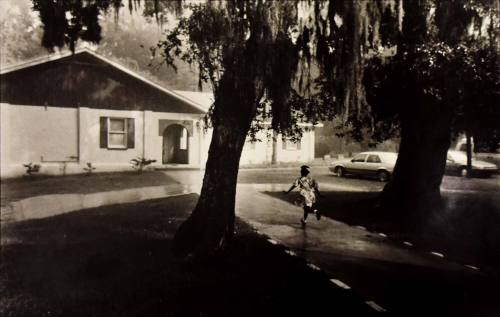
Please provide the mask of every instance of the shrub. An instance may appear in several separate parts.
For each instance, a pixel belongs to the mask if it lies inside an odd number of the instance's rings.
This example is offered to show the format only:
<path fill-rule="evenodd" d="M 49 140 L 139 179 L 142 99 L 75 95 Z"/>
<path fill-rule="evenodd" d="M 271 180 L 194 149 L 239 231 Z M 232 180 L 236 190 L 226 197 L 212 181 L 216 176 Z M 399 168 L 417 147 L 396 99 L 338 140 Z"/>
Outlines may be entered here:
<path fill-rule="evenodd" d="M 26 173 L 28 176 L 32 176 L 35 173 L 39 172 L 41 167 L 42 166 L 38 164 L 34 164 L 31 162 L 27 164 L 23 164 L 23 165 L 26 169 Z"/>
<path fill-rule="evenodd" d="M 136 157 L 138 158 L 131 159 L 132 168 L 138 171 L 139 173 L 142 172 L 145 167 L 157 161 L 152 159 L 147 159 L 143 157 Z"/>
<path fill-rule="evenodd" d="M 92 163 L 91 162 L 87 162 L 86 165 L 87 167 L 82 168 L 86 171 L 86 176 L 90 176 L 92 173 L 96 168 L 92 166 Z"/>

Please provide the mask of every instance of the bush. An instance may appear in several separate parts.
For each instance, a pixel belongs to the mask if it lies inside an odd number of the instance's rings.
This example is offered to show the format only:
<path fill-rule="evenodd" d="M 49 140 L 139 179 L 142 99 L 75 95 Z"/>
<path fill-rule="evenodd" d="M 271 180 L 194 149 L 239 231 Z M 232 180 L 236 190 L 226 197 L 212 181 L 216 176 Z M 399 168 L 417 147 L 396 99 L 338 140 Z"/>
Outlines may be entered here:
<path fill-rule="evenodd" d="M 145 167 L 157 161 L 152 159 L 147 159 L 143 157 L 136 157 L 138 158 L 131 159 L 132 168 L 138 171 L 139 173 L 142 172 Z"/>
<path fill-rule="evenodd" d="M 27 164 L 23 164 L 23 165 L 26 169 L 26 173 L 28 176 L 32 176 L 35 173 L 39 172 L 41 167 L 42 166 L 38 164 L 34 164 L 31 162 Z"/>
<path fill-rule="evenodd" d="M 86 165 L 87 167 L 82 168 L 86 171 L 86 176 L 90 176 L 92 173 L 96 168 L 92 166 L 92 163 L 91 162 L 87 162 Z"/>

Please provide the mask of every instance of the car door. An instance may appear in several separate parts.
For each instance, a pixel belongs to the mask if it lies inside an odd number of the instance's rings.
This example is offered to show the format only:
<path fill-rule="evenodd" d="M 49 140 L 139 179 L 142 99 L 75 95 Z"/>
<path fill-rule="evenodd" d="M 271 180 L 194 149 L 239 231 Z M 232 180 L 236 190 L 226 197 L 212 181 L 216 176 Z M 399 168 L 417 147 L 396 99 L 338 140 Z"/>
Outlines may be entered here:
<path fill-rule="evenodd" d="M 382 163 L 380 158 L 379 155 L 373 154 L 369 154 L 371 155 L 368 155 L 365 166 L 365 173 L 368 175 L 376 175 L 377 171 L 381 164 Z"/>
<path fill-rule="evenodd" d="M 365 168 L 365 162 L 367 155 L 368 154 L 358 154 L 353 157 L 348 165 L 347 172 L 349 173 L 356 174 L 363 173 L 363 172 Z"/>

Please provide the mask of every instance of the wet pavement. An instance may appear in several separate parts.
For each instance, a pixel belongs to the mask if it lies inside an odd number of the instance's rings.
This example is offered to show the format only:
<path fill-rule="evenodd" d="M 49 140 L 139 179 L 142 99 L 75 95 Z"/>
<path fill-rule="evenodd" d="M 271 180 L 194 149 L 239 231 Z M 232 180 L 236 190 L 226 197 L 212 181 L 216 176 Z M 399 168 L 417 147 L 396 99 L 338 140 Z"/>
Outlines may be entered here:
<path fill-rule="evenodd" d="M 199 186 L 193 185 L 175 184 L 177 185 L 155 186 L 95 193 L 75 194 L 63 194 L 41 195 L 12 202 L 1 209 L 1 221 L 18 221 L 45 218 L 79 210 L 92 208 L 109 205 L 129 203 L 147 200 L 170 197 L 180 195 L 199 192 Z"/>
<path fill-rule="evenodd" d="M 237 215 L 252 225 L 257 231 L 286 246 L 295 253 L 330 274 L 334 280 L 339 281 L 369 301 L 374 302 L 385 310 L 406 316 L 437 313 L 458 316 L 487 316 L 491 313 L 500 313 L 500 305 L 496 304 L 494 298 L 496 287 L 488 276 L 462 264 L 449 261 L 441 254 L 420 252 L 404 241 L 395 241 L 380 233 L 374 233 L 327 218 L 318 221 L 310 214 L 306 228 L 302 228 L 299 220 L 302 215 L 301 208 L 262 193 L 263 191 L 287 189 L 287 184 L 266 186 L 252 185 L 253 192 L 246 185 L 245 190 L 238 190 L 237 203 Z"/>

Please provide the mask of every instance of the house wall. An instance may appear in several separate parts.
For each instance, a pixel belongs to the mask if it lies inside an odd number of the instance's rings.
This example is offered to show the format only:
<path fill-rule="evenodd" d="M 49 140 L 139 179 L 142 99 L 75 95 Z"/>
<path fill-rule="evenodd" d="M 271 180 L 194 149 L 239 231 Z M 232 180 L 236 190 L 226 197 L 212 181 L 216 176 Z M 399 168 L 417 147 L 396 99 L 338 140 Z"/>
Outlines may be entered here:
<path fill-rule="evenodd" d="M 136 157 L 143 157 L 156 160 L 155 166 L 162 166 L 163 134 L 165 123 L 160 128 L 160 121 L 166 120 L 190 126 L 188 142 L 189 146 L 188 167 L 205 167 L 212 134 L 212 129 L 203 131 L 200 114 L 164 113 L 160 112 L 96 109 L 84 107 L 68 108 L 1 104 L 1 136 L 0 140 L 1 152 L 1 177 L 19 176 L 25 173 L 23 165 L 30 162 L 42 165 L 41 174 L 63 174 L 82 173 L 87 162 L 92 163 L 97 172 L 131 170 L 130 160 Z M 100 117 L 134 118 L 134 148 L 122 149 L 100 148 Z M 267 138 L 265 131 L 260 131 L 257 137 L 263 141 L 252 144 L 248 141 L 244 147 L 240 162 L 241 165 L 270 163 L 272 158 L 272 140 Z M 304 133 L 300 149 L 291 150 L 283 149 L 281 137 L 277 140 L 278 162 L 308 162 L 314 159 L 314 131 Z"/>
<path fill-rule="evenodd" d="M 143 142 L 144 120 L 143 111 L 110 110 L 100 109 L 93 109 L 80 107 L 80 123 L 81 127 L 80 146 L 80 161 L 83 165 L 90 161 L 94 165 L 101 171 L 109 171 L 127 168 L 131 169 L 130 160 L 137 157 L 142 157 L 143 153 Z M 116 149 L 100 148 L 100 117 L 134 118 L 134 130 L 135 144 L 134 148 L 120 149 Z"/>
<path fill-rule="evenodd" d="M 42 171 L 48 174 L 58 174 L 65 171 L 67 165 L 76 164 L 78 153 L 78 148 L 77 144 L 78 134 L 77 108 L 67 108 L 36 106 L 13 105 L 2 103 L 1 108 L 1 155 L 2 176 L 12 176 L 21 175 L 26 171 L 22 164 L 33 163 L 42 165 Z"/>
<path fill-rule="evenodd" d="M 283 142 L 280 136 L 278 142 L 278 158 L 277 158 L 279 162 L 306 162 L 314 160 L 314 131 L 308 131 L 304 132 L 301 141 L 300 149 L 283 149 Z"/>
<path fill-rule="evenodd" d="M 240 165 L 271 163 L 272 159 L 273 143 L 272 138 L 268 138 L 265 131 L 259 131 L 257 134 L 257 139 L 262 140 L 252 143 L 248 140 L 245 144 L 240 161 Z M 281 136 L 279 135 L 276 143 L 277 149 L 277 162 L 307 162 L 314 159 L 314 131 L 304 132 L 301 142 L 300 149 L 283 149 L 283 142 Z"/>
<path fill-rule="evenodd" d="M 203 148 L 201 142 L 203 137 L 202 130 L 198 123 L 202 116 L 195 114 L 157 112 L 145 111 L 146 119 L 146 129 L 145 134 L 146 138 L 145 157 L 151 159 L 155 159 L 156 161 L 155 165 L 162 165 L 163 137 L 163 132 L 169 126 L 164 124 L 163 123 L 160 129 L 160 120 L 177 121 L 176 124 L 185 125 L 182 123 L 186 123 L 189 132 L 188 137 L 188 165 L 192 167 L 200 167 L 200 162 L 205 162 L 202 154 Z"/>
<path fill-rule="evenodd" d="M 40 173 L 52 175 L 83 173 L 87 162 L 91 163 L 96 168 L 96 172 L 131 170 L 130 160 L 136 157 L 143 157 L 156 160 L 155 166 L 162 165 L 163 131 L 160 131 L 160 120 L 166 120 L 191 123 L 191 127 L 188 140 L 188 166 L 195 167 L 200 167 L 200 163 L 205 164 L 206 156 L 203 151 L 209 148 L 199 141 L 206 136 L 198 123 L 201 116 L 197 114 L 163 113 L 148 111 L 138 111 L 95 109 L 85 107 L 69 108 L 34 106 L 22 106 L 6 104 L 1 104 L 0 139 L 1 153 L 1 177 L 15 177 L 23 175 L 26 171 L 22 164 L 31 163 L 42 165 Z M 134 148 L 122 149 L 100 148 L 100 117 L 134 118 Z"/>

